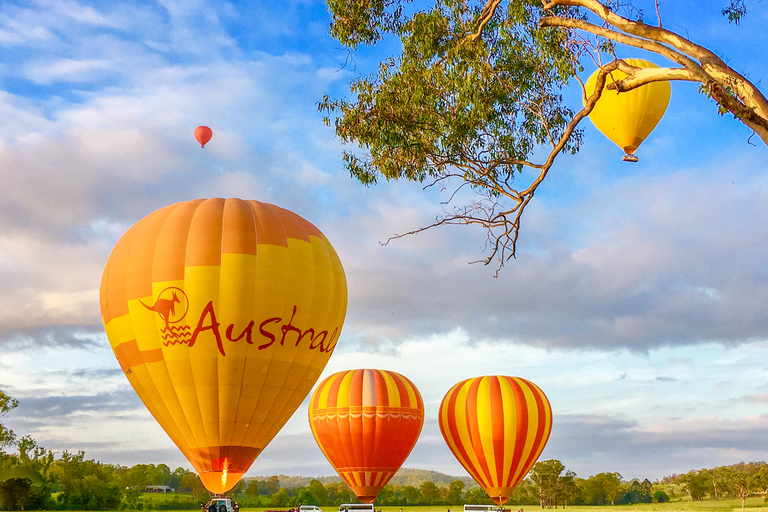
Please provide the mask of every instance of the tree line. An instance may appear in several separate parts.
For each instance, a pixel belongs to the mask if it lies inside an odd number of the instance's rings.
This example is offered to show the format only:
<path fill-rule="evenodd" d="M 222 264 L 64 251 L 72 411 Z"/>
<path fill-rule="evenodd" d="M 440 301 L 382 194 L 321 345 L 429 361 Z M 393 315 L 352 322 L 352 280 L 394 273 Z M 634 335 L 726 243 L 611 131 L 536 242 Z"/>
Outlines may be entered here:
<path fill-rule="evenodd" d="M 0 510 L 196 510 L 210 498 L 196 473 L 181 467 L 172 470 L 165 464 L 138 464 L 130 467 L 103 463 L 85 458 L 85 452 L 72 453 L 65 451 L 59 456 L 41 446 L 30 436 L 18 437 L 2 423 L 2 418 L 19 405 L 17 401 L 0 391 Z M 564 508 L 568 505 L 609 505 L 664 502 L 676 497 L 674 488 L 689 500 L 740 498 L 743 504 L 748 496 L 768 496 L 768 463 L 754 462 L 691 471 L 683 475 L 674 474 L 652 484 L 648 479 L 625 481 L 618 472 L 601 473 L 582 479 L 557 459 L 536 462 L 525 480 L 514 491 L 507 505 L 513 506 L 534 505 L 543 508 Z M 335 507 L 341 504 L 358 502 L 353 492 L 341 479 L 323 482 L 312 478 L 307 485 L 297 485 L 294 478 L 273 476 L 243 479 L 233 491 L 231 496 L 243 507 L 292 508 L 299 504 Z M 493 504 L 486 493 L 477 485 L 468 485 L 459 478 L 442 486 L 428 479 L 418 484 L 390 484 L 384 487 L 376 499 L 376 504 L 382 506 L 444 505 L 449 507 L 464 504 Z M 152 485 L 168 486 L 175 491 L 172 497 L 162 500 L 144 499 L 146 487 Z"/>

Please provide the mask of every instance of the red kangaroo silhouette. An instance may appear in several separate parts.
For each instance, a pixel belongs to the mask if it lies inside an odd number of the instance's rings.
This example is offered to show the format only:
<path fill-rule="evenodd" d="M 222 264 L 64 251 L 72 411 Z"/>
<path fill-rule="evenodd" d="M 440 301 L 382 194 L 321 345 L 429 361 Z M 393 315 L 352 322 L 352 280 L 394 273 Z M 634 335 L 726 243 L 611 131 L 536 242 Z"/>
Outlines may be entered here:
<path fill-rule="evenodd" d="M 143 306 L 152 311 L 157 312 L 166 323 L 166 329 L 168 326 L 170 317 L 175 314 L 175 303 L 180 303 L 180 299 L 177 297 L 177 293 L 173 291 L 172 299 L 159 299 L 151 306 L 139 301 Z"/>

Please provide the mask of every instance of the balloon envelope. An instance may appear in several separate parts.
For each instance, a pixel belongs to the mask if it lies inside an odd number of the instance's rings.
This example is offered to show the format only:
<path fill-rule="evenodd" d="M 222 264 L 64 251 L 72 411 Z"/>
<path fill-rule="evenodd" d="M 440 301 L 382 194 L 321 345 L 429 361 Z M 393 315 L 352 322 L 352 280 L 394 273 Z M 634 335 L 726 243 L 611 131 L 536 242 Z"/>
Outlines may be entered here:
<path fill-rule="evenodd" d="M 440 406 L 438 419 L 441 432 L 447 444 L 460 463 L 498 505 L 503 505 L 509 498 L 514 488 L 522 481 L 541 453 L 549 437 L 552 424 L 552 412 L 548 399 L 536 385 L 522 378 L 501 376 L 485 376 L 465 380 L 453 386 L 445 396 Z"/>
<path fill-rule="evenodd" d="M 141 400 L 198 472 L 206 489 L 220 494 L 234 487 L 252 463 L 306 397 L 323 370 L 337 342 L 346 313 L 347 289 L 341 262 L 325 236 L 312 224 L 288 210 L 255 201 L 216 198 L 178 203 L 156 211 L 133 225 L 117 243 L 107 262 L 101 285 L 101 312 L 108 338 L 120 365 Z"/>
<path fill-rule="evenodd" d="M 605 88 L 589 117 L 597 128 L 606 136 L 624 150 L 627 155 L 632 155 L 638 147 L 649 135 L 664 115 L 671 95 L 671 87 L 669 81 L 660 81 L 647 84 L 626 92 L 619 92 Z M 628 64 L 638 67 L 649 68 L 658 66 L 651 62 L 639 59 L 624 59 Z M 599 68 L 590 77 L 585 85 L 588 98 L 594 91 Z M 617 70 L 607 75 L 605 85 L 626 78 L 626 74 Z"/>
<path fill-rule="evenodd" d="M 418 438 L 423 424 L 424 408 L 420 393 L 409 379 L 393 371 L 366 369 L 339 372 L 321 381 L 312 395 L 309 408 L 309 422 L 316 441 L 331 464 L 363 503 L 371 503 L 400 467 L 410 453 Z"/>
<path fill-rule="evenodd" d="M 211 140 L 212 136 L 212 131 L 209 127 L 205 126 L 198 126 L 194 131 L 194 135 L 196 139 L 201 145 L 203 147 Z"/>

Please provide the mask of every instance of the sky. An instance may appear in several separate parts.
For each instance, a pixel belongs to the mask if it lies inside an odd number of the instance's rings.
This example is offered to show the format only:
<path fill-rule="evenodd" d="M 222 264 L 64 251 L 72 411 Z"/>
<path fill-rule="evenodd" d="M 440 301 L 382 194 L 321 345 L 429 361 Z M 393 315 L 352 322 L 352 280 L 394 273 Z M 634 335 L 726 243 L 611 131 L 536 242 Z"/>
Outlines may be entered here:
<path fill-rule="evenodd" d="M 485 233 L 479 228 L 450 226 L 381 245 L 388 237 L 429 224 L 441 211 L 444 193 L 412 183 L 386 182 L 367 188 L 352 180 L 342 166 L 342 146 L 316 109 L 324 94 L 345 98 L 349 79 L 374 71 L 380 59 L 397 50 L 392 43 L 351 56 L 326 33 L 331 19 L 322 0 L 242 1 L 166 0 L 6 0 L 0 3 L 0 389 L 22 403 L 3 422 L 56 453 L 84 451 L 87 458 L 115 464 L 155 463 L 192 468 L 141 403 L 123 375 L 104 334 L 99 311 L 99 283 L 106 259 L 122 232 L 150 212 L 173 203 L 201 197 L 239 197 L 277 204 L 301 215 L 320 228 L 338 252 L 348 279 L 349 301 L 344 331 L 322 377 L 351 368 L 380 368 L 400 372 L 415 383 L 425 400 L 426 418 L 420 438 L 404 466 L 467 476 L 441 438 L 436 417 L 441 399 L 453 384 L 468 377 L 498 374 L 529 378 L 548 395 L 554 414 L 553 432 L 540 460 L 555 458 L 583 479 L 600 472 L 618 472 L 626 479 L 655 479 L 696 469 L 768 459 L 768 150 L 745 126 L 717 110 L 692 84 L 673 82 L 669 111 L 639 151 L 638 164 L 622 163 L 620 150 L 584 121 L 585 142 L 577 155 L 560 157 L 523 217 L 516 257 L 494 278 L 496 267 L 470 263 L 484 257 Z M 709 48 L 758 85 L 768 76 L 767 3 L 748 2 L 749 15 L 738 27 L 725 22 L 718 2 L 659 0 L 663 25 Z M 306 400 L 250 469 L 248 476 L 279 474 L 321 476 L 335 474 L 309 432 Z M 202 151 L 191 134 L 201 123 L 213 128 L 213 140 Z M 640 2 L 649 23 L 656 22 L 653 2 Z M 578 108 L 579 97 L 570 89 L 565 98 Z M 638 57 L 638 52 L 620 48 L 620 57 Z"/>

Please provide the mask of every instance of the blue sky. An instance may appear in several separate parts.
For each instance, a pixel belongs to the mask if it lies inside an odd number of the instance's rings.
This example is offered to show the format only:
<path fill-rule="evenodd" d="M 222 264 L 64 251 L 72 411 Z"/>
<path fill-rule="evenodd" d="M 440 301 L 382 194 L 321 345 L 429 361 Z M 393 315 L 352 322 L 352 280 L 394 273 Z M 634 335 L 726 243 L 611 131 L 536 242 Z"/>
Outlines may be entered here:
<path fill-rule="evenodd" d="M 639 164 L 621 163 L 621 152 L 585 121 L 586 142 L 577 156 L 560 158 L 524 216 L 517 257 L 494 279 L 494 268 L 468 264 L 483 256 L 483 231 L 451 226 L 380 246 L 379 240 L 429 223 L 440 210 L 440 192 L 394 181 L 367 188 L 353 182 L 341 167 L 341 146 L 315 109 L 323 94 L 343 96 L 350 77 L 370 72 L 384 53 L 369 50 L 354 56 L 354 66 L 343 66 L 347 53 L 325 34 L 330 19 L 321 0 L 238 2 L 176 1 L 6 1 L 0 4 L 0 388 L 22 402 L 7 419 L 9 426 L 57 452 L 85 450 L 87 457 L 116 464 L 161 463 L 189 466 L 137 399 L 109 348 L 99 317 L 98 287 L 105 260 L 120 235 L 137 220 L 166 204 L 198 197 L 242 197 L 279 204 L 309 219 L 327 235 L 343 260 L 349 284 L 349 310 L 341 340 L 324 373 L 368 366 L 399 371 L 420 387 L 428 412 L 423 433 L 405 466 L 466 475 L 443 443 L 435 418 L 441 398 L 455 382 L 476 375 L 508 374 L 536 381 L 552 402 L 555 418 L 551 440 L 542 457 L 559 459 L 582 478 L 605 470 L 650 480 L 699 468 L 765 459 L 768 448 L 768 269 L 768 182 L 765 146 L 737 121 L 719 115 L 693 84 L 673 83 L 670 107 L 652 136 L 639 148 Z M 768 10 L 763 2 L 748 2 L 749 15 L 739 28 L 725 23 L 718 2 L 660 1 L 663 24 L 708 47 L 760 84 L 768 68 L 765 34 Z M 282 473 L 315 476 L 334 474 L 309 433 L 304 404 L 254 464 L 249 475 Z M 214 139 L 202 151 L 191 136 L 200 123 L 213 127 Z M 640 2 L 650 23 L 655 20 L 653 2 Z M 565 92 L 578 108 L 578 95 Z"/>

